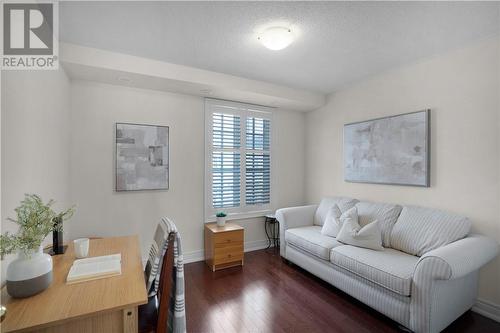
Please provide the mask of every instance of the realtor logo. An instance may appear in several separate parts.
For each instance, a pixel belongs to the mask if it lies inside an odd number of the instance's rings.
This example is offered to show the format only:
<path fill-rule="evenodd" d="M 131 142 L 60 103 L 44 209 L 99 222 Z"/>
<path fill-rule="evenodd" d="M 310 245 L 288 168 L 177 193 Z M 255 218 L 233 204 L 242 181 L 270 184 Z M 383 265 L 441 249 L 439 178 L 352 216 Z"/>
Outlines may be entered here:
<path fill-rule="evenodd" d="M 3 40 L 2 45 L 3 49 L 1 67 L 3 69 L 14 69 L 18 70 L 27 69 L 58 69 L 57 55 L 58 47 L 58 25 L 56 24 L 58 19 L 57 3 L 51 2 L 22 3 L 20 2 L 4 2 L 2 6 L 3 30 Z"/>

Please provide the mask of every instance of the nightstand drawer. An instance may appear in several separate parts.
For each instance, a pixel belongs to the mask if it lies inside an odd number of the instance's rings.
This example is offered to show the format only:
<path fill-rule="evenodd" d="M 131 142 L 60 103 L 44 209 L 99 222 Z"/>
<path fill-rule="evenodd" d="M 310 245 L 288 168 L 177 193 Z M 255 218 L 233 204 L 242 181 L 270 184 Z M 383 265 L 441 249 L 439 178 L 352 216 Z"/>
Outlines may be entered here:
<path fill-rule="evenodd" d="M 214 234 L 214 239 L 215 247 L 218 248 L 222 246 L 231 246 L 238 245 L 243 243 L 243 232 L 241 231 L 232 231 L 228 232 L 225 232 Z"/>
<path fill-rule="evenodd" d="M 214 252 L 214 263 L 215 265 L 223 263 L 238 261 L 243 259 L 243 243 L 239 244 L 241 245 L 229 246 L 220 248 L 216 248 Z"/>

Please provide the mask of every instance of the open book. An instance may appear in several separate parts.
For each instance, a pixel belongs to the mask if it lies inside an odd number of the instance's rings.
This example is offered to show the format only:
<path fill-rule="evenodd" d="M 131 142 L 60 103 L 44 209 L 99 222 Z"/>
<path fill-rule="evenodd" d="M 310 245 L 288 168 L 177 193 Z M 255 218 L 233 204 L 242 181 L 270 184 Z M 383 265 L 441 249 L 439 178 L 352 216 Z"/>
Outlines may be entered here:
<path fill-rule="evenodd" d="M 69 272 L 66 280 L 68 284 L 76 283 L 114 276 L 121 274 L 121 253 L 116 254 L 75 260 Z"/>

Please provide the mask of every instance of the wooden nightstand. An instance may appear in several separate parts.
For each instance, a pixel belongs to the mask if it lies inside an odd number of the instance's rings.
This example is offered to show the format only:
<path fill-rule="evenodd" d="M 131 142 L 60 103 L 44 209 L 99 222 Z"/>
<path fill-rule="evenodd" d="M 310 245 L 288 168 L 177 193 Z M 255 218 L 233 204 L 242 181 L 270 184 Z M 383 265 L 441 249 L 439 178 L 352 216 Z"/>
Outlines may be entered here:
<path fill-rule="evenodd" d="M 234 223 L 227 222 L 224 227 L 220 227 L 215 223 L 209 223 L 205 224 L 205 259 L 208 266 L 214 271 L 225 268 L 242 265 L 244 261 L 244 228 Z"/>

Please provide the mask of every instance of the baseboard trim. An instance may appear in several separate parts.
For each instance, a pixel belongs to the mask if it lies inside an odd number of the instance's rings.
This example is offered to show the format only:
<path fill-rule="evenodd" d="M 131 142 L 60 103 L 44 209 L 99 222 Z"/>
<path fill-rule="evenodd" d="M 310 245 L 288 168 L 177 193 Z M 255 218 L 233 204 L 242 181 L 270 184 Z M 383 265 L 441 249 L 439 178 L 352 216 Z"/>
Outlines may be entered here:
<path fill-rule="evenodd" d="M 188 252 L 184 253 L 183 257 L 184 261 L 185 264 L 195 262 L 203 261 L 205 260 L 204 255 L 204 250 L 198 250 L 196 251 Z M 266 240 L 260 240 L 256 241 L 249 241 L 244 243 L 244 252 L 249 252 L 258 250 L 266 248 L 268 245 L 268 241 Z"/>
<path fill-rule="evenodd" d="M 475 305 L 472 307 L 472 311 L 473 311 L 486 317 L 496 321 L 500 323 L 500 305 L 495 304 L 491 302 L 482 299 L 478 299 Z"/>
<path fill-rule="evenodd" d="M 259 240 L 257 241 L 253 241 L 245 242 L 244 247 L 244 252 L 249 252 L 263 249 L 267 248 L 268 244 L 268 241 L 266 240 Z"/>
<path fill-rule="evenodd" d="M 198 250 L 196 251 L 188 252 L 183 254 L 183 258 L 184 264 L 201 261 L 205 260 L 204 259 L 204 250 Z"/>

